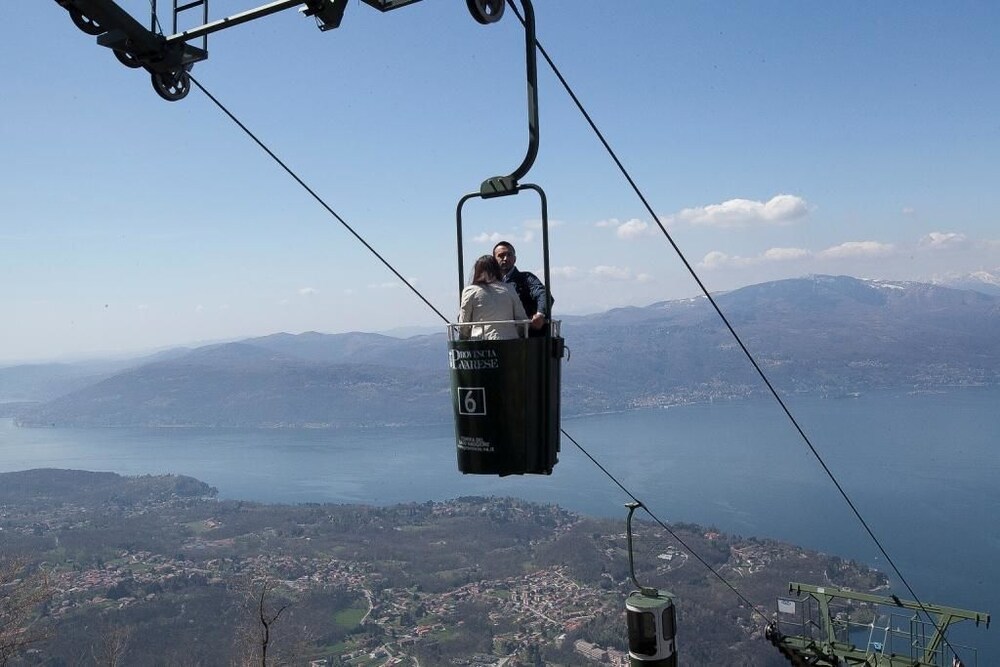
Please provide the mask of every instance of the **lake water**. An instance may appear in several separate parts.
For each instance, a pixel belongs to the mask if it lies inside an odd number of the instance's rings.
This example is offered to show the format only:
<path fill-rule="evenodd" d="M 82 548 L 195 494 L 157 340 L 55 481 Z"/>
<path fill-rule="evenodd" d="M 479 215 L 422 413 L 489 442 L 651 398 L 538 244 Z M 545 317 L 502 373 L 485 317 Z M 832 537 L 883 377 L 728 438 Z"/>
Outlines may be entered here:
<path fill-rule="evenodd" d="M 381 504 L 446 499 L 464 495 L 507 495 L 560 505 L 583 513 L 624 518 L 627 496 L 570 442 L 564 440 L 559 462 L 552 476 L 493 478 L 458 474 L 451 426 L 398 429 L 290 431 L 184 429 L 22 429 L 0 419 L 0 472 L 46 467 L 109 471 L 125 474 L 170 473 L 190 475 L 219 488 L 221 497 L 285 503 L 322 502 Z M 923 602 L 995 612 L 1000 605 L 1000 488 L 1000 389 L 964 389 L 932 394 L 875 393 L 847 399 L 789 398 L 789 408 Z M 566 419 L 563 428 L 663 520 L 695 522 L 738 534 L 772 537 L 865 562 L 889 572 L 878 550 L 774 401 L 752 400 Z M 952 641 L 979 646 L 979 665 L 1000 665 L 1000 633 L 996 628 L 961 631 Z M 911 597 L 897 584 L 893 590 L 902 597 Z"/>

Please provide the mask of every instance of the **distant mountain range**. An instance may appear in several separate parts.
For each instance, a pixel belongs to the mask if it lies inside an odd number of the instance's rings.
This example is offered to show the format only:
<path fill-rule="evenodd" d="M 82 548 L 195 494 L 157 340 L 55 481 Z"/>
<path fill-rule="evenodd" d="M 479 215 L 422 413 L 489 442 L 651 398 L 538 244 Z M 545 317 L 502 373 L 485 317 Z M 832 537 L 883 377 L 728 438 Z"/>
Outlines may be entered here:
<path fill-rule="evenodd" d="M 310 427 L 319 428 L 438 423 L 451 419 L 445 334 L 398 338 L 376 334 L 281 334 L 238 342 L 175 350 L 125 366 L 100 368 L 69 365 L 0 368 L 0 396 L 36 402 L 8 407 L 25 426 L 95 426 Z M 815 276 L 751 286 L 713 297 L 779 392 L 842 396 L 878 388 L 918 389 L 1000 383 L 1000 296 L 921 283 L 860 280 L 842 276 Z M 562 331 L 571 355 L 563 362 L 563 410 L 565 415 L 761 395 L 763 384 L 705 297 L 564 318 Z"/>
<path fill-rule="evenodd" d="M 976 291 L 995 296 L 1000 296 L 1000 269 L 992 271 L 978 271 L 962 276 L 953 276 L 946 279 L 934 282 L 937 284 L 957 289 L 964 289 Z"/>

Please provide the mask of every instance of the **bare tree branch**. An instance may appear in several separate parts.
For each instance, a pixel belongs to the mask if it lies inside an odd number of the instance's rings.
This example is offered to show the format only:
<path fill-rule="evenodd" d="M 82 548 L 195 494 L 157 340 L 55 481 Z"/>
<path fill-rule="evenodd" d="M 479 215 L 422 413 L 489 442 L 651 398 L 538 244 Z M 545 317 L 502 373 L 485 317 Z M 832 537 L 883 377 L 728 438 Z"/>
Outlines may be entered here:
<path fill-rule="evenodd" d="M 10 660 L 24 652 L 27 648 L 48 638 L 50 631 L 39 623 L 38 608 L 52 597 L 52 586 L 47 573 L 41 570 L 32 570 L 25 561 L 21 560 L 0 561 L 0 667 L 7 665 Z"/>
<path fill-rule="evenodd" d="M 277 609 L 279 610 L 269 617 L 265 611 L 265 603 L 271 586 L 269 580 L 265 579 L 262 585 L 259 601 L 259 617 L 262 628 L 261 635 L 261 667 L 267 667 L 267 656 L 271 629 L 282 613 L 290 605 L 286 604 Z"/>
<path fill-rule="evenodd" d="M 96 643 L 91 650 L 95 664 L 104 667 L 118 667 L 125 664 L 124 660 L 131 642 L 133 628 L 129 626 L 114 625 L 106 618 L 100 628 Z"/>

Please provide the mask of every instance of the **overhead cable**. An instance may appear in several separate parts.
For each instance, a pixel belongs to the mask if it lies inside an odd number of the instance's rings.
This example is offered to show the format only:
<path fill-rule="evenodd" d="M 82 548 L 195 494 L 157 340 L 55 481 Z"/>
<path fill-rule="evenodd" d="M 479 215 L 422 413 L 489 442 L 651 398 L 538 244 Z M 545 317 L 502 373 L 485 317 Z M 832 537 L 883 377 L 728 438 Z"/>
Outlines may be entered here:
<path fill-rule="evenodd" d="M 253 132 L 199 82 L 192 76 L 191 81 L 228 117 L 311 196 L 377 258 L 419 298 L 447 324 L 448 319 L 434 306 L 355 230 L 318 194 L 310 187 Z M 676 533 L 662 521 L 631 491 L 626 487 L 576 440 L 566 430 L 561 428 L 561 433 L 566 437 L 617 486 L 631 499 L 640 503 L 649 515 L 717 578 L 742 600 L 754 614 L 760 615 L 755 606 Z"/>
<path fill-rule="evenodd" d="M 536 37 L 536 46 L 555 75 L 624 177 L 640 200 L 694 280 L 782 410 L 876 546 L 920 608 L 933 623 L 933 618 L 882 544 L 801 426 L 775 388 L 766 374 L 735 329 L 680 248 L 654 211 L 647 199 L 547 52 Z M 523 18 L 512 0 L 508 0 L 508 4 L 523 23 Z"/>
<path fill-rule="evenodd" d="M 450 322 L 414 285 L 400 274 L 393 265 L 389 262 L 311 188 L 243 123 L 199 82 L 192 76 L 191 81 L 222 111 L 235 123 L 288 174 L 370 252 L 404 284 L 434 312 L 446 323 Z"/>

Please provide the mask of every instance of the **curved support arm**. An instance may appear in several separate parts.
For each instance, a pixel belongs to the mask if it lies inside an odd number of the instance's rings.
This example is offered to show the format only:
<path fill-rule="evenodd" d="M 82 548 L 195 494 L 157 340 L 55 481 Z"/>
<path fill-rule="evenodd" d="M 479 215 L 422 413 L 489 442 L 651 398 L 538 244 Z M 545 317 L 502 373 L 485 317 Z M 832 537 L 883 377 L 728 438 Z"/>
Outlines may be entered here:
<path fill-rule="evenodd" d="M 528 145 L 525 157 L 517 168 L 508 175 L 489 178 L 481 184 L 480 195 L 485 198 L 512 194 L 517 191 L 518 183 L 528 172 L 536 159 L 539 143 L 539 133 L 535 17 L 531 0 L 520 0 L 523 8 L 523 22 L 525 30 L 525 50 L 527 93 L 528 127 Z M 513 0 L 506 0 L 516 14 L 521 19 Z"/>
<path fill-rule="evenodd" d="M 627 517 L 627 544 L 629 563 L 630 576 L 634 584 L 644 596 L 654 596 L 658 595 L 657 589 L 648 588 L 641 585 L 637 580 L 635 575 L 631 527 L 632 517 L 636 509 L 643 506 L 641 502 L 630 502 L 625 505 L 629 510 Z"/>
<path fill-rule="evenodd" d="M 520 166 L 507 177 L 516 182 L 525 176 L 533 164 L 538 152 L 539 136 L 537 79 L 536 47 L 535 16 L 531 0 L 521 0 L 524 11 L 525 45 L 529 143 L 525 157 Z M 506 0 L 514 9 L 513 0 Z"/>

